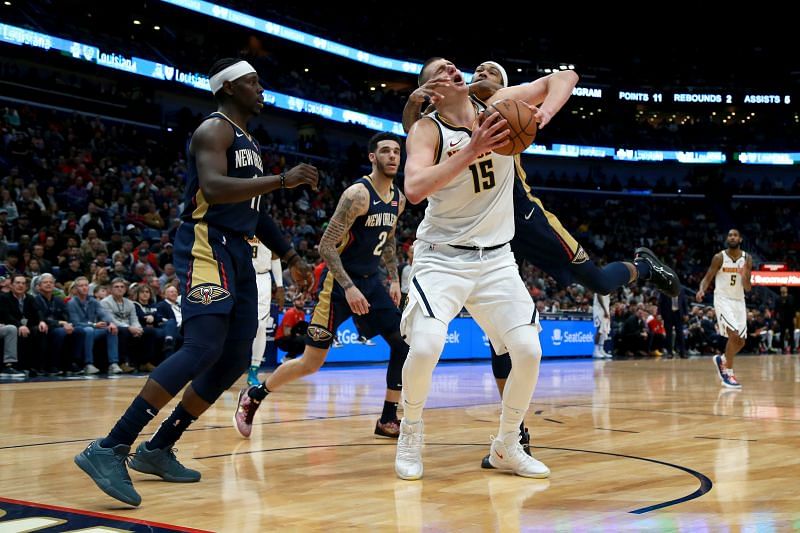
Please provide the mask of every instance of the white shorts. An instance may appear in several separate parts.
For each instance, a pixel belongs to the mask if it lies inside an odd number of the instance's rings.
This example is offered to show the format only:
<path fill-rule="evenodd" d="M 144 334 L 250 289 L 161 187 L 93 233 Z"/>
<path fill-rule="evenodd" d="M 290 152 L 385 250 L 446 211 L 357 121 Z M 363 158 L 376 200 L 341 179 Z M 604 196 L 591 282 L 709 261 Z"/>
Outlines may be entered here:
<path fill-rule="evenodd" d="M 502 339 L 508 331 L 522 325 L 535 324 L 540 331 L 539 318 L 532 299 L 519 274 L 518 268 L 509 245 L 491 251 L 478 251 L 457 249 L 446 245 L 434 245 L 417 239 L 415 243 L 408 302 L 401 317 L 401 333 L 408 340 L 413 334 L 415 321 L 422 317 L 433 317 L 447 325 L 465 307 L 486 334 L 498 354 L 508 352 Z"/>
<path fill-rule="evenodd" d="M 261 321 L 265 320 L 269 317 L 270 313 L 272 289 L 272 280 L 270 271 L 265 273 L 256 273 L 256 282 L 258 294 L 258 320 Z"/>
<path fill-rule="evenodd" d="M 736 330 L 741 338 L 747 338 L 747 314 L 745 301 L 733 299 L 714 294 L 714 307 L 716 315 L 719 332 L 723 337 L 728 337 L 728 329 Z"/>
<path fill-rule="evenodd" d="M 605 334 L 610 334 L 610 319 L 605 317 L 605 315 L 601 314 L 595 314 L 593 317 L 594 321 L 594 325 L 598 333 Z"/>

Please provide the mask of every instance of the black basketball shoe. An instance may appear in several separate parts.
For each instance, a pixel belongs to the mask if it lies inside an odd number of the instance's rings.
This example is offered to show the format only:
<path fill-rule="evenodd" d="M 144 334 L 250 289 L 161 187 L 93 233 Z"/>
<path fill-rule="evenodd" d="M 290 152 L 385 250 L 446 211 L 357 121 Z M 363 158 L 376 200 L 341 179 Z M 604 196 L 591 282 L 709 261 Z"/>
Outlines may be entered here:
<path fill-rule="evenodd" d="M 654 283 L 659 290 L 668 296 L 675 297 L 679 295 L 681 286 L 680 281 L 676 273 L 669 267 L 658 259 L 654 253 L 649 249 L 645 247 L 640 247 L 635 250 L 635 256 L 634 263 L 641 261 L 645 261 L 649 264 L 650 270 L 650 276 L 648 280 Z"/>

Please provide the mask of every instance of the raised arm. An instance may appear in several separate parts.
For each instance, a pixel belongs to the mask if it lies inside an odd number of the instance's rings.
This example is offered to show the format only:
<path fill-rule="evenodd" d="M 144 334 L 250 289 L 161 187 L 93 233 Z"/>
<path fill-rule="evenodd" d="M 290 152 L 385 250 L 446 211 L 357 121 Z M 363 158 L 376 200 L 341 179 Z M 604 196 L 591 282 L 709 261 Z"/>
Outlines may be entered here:
<path fill-rule="evenodd" d="M 408 133 L 415 122 L 422 117 L 421 109 L 424 102 L 424 98 L 421 100 L 415 99 L 414 95 L 420 90 L 418 89 L 412 93 L 407 100 L 402 112 L 402 123 L 404 131 Z"/>
<path fill-rule="evenodd" d="M 722 266 L 723 262 L 722 253 L 718 253 L 713 257 L 711 265 L 701 282 L 699 289 L 696 294 L 696 301 L 701 302 L 705 295 L 705 293 L 714 277 Z"/>
<path fill-rule="evenodd" d="M 346 298 L 353 312 L 357 314 L 366 314 L 369 310 L 369 305 L 367 301 L 345 270 L 337 248 L 349 231 L 355 219 L 367 213 L 369 208 L 369 193 L 363 184 L 355 184 L 346 189 L 339 202 L 320 241 L 319 250 L 320 256 L 325 260 L 329 272 L 344 289 Z"/>
<path fill-rule="evenodd" d="M 469 87 L 470 93 L 482 101 L 485 102 L 491 98 L 497 91 L 503 88 L 504 86 L 488 79 L 484 79 L 470 84 Z"/>
<path fill-rule="evenodd" d="M 574 88 L 579 80 L 579 76 L 573 70 L 565 70 L 537 79 L 531 83 L 504 88 L 497 91 L 487 102 L 491 103 L 503 99 L 510 99 L 521 100 L 533 106 L 540 106 L 536 112 L 536 119 L 540 128 L 544 127 L 563 106 L 571 95 Z"/>
<path fill-rule="evenodd" d="M 227 160 L 226 151 L 233 144 L 234 132 L 232 128 L 227 122 L 220 119 L 208 119 L 199 126 L 192 138 L 189 150 L 196 157 L 199 185 L 205 199 L 211 204 L 232 203 L 244 201 L 259 195 L 281 188 L 281 175 L 260 176 L 250 180 L 235 178 L 226 175 L 227 169 Z M 283 186 L 290 188 L 305 184 L 316 188 L 318 177 L 316 168 L 306 164 L 300 164 L 285 173 Z"/>
<path fill-rule="evenodd" d="M 436 90 L 449 84 L 451 80 L 446 76 L 439 76 L 429 80 L 412 92 L 407 101 L 403 109 L 402 120 L 404 130 L 407 134 L 414 123 L 422 117 L 421 110 L 424 103 L 427 97 L 434 104 L 440 100 L 443 96 Z"/>

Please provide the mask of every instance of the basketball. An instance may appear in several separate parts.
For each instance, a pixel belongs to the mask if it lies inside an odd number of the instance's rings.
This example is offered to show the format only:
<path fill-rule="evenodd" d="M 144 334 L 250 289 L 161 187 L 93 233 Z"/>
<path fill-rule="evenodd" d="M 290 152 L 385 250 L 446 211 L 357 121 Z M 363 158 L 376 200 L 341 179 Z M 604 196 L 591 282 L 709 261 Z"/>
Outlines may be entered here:
<path fill-rule="evenodd" d="M 488 106 L 486 112 L 490 113 L 495 110 L 507 121 L 510 134 L 508 137 L 509 143 L 494 150 L 495 153 L 502 155 L 515 155 L 521 153 L 532 143 L 536 136 L 537 130 L 537 124 L 535 120 L 533 111 L 522 101 L 507 99 L 502 99 Z"/>

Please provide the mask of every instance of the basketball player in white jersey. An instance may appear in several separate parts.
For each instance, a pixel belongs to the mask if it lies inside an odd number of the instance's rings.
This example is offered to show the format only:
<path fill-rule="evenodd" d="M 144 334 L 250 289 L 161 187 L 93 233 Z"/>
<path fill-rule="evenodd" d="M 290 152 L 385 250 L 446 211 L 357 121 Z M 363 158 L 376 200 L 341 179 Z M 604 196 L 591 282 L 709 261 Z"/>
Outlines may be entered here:
<path fill-rule="evenodd" d="M 747 315 L 744 292 L 751 289 L 752 258 L 741 249 L 742 238 L 738 229 L 730 229 L 727 235 L 727 249 L 716 254 L 713 258 L 710 268 L 701 282 L 696 298 L 698 302 L 702 301 L 712 279 L 714 277 L 714 306 L 720 334 L 728 338 L 724 355 L 718 355 L 713 358 L 723 386 L 735 389 L 742 388 L 733 371 L 734 356 L 743 348 L 747 334 Z"/>
<path fill-rule="evenodd" d="M 449 323 L 465 306 L 489 338 L 498 353 L 509 352 L 513 365 L 503 393 L 503 405 L 498 436 L 491 443 L 490 462 L 495 468 L 510 470 L 521 476 L 542 478 L 549 476 L 549 468 L 524 452 L 519 440 L 519 427 L 530 403 L 537 380 L 541 351 L 538 335 L 538 314 L 519 273 L 508 243 L 514 235 L 513 201 L 514 157 L 498 155 L 491 151 L 507 143 L 507 123 L 496 114 L 482 115 L 486 104 L 469 97 L 469 89 L 461 72 L 448 60 L 434 57 L 425 62 L 420 74 L 420 85 L 432 77 L 448 77 L 449 83 L 440 88 L 435 112 L 417 121 L 408 135 L 404 193 L 413 204 L 428 199 L 425 215 L 417 230 L 408 302 L 402 316 L 401 331 L 411 347 L 403 371 L 405 417 L 401 422 L 395 466 L 398 477 L 409 480 L 422 478 L 423 410 L 435 366 L 443 349 Z M 498 90 L 487 103 L 509 98 L 543 106 L 533 110 L 542 128 L 570 97 L 578 76 L 571 71 L 558 77 Z"/>
<path fill-rule="evenodd" d="M 593 318 L 596 329 L 594 350 L 593 355 L 594 358 L 611 358 L 612 356 L 604 350 L 604 345 L 610 331 L 610 295 L 595 293 L 593 301 Z"/>
<path fill-rule="evenodd" d="M 252 261 L 256 276 L 256 282 L 258 294 L 258 328 L 252 346 L 252 355 L 247 380 L 248 385 L 254 386 L 259 384 L 258 371 L 264 355 L 267 339 L 267 330 L 273 320 L 270 313 L 273 277 L 277 288 L 278 306 L 282 306 L 283 294 L 282 269 L 280 259 L 274 258 L 272 253 L 256 236 L 248 240 L 252 248 Z"/>

